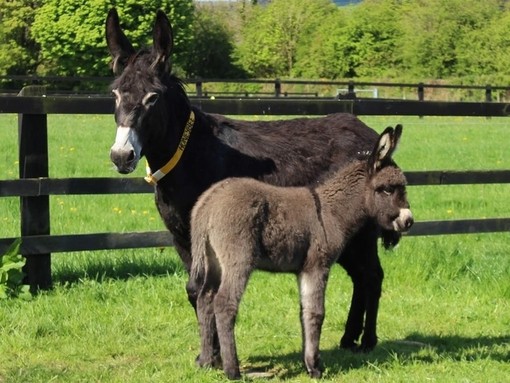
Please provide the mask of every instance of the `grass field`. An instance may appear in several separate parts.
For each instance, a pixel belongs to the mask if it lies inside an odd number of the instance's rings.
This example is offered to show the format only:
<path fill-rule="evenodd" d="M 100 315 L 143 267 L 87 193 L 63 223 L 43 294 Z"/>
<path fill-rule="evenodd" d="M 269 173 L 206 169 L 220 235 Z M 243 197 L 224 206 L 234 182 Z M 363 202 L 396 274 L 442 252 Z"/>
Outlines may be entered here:
<path fill-rule="evenodd" d="M 222 372 L 195 368 L 194 359 L 200 349 L 196 319 L 185 295 L 186 275 L 173 249 L 151 249 L 54 254 L 53 259 L 54 290 L 39 295 L 30 301 L 16 300 L 0 301 L 0 382 L 217 382 L 225 380 Z M 399 246 L 391 252 L 381 251 L 381 260 L 386 273 L 379 317 L 379 346 L 370 354 L 354 354 L 337 348 L 350 300 L 351 284 L 343 269 L 334 266 L 328 286 L 325 321 L 321 343 L 325 381 L 368 382 L 510 382 L 510 240 L 509 233 L 404 238 Z M 404 170 L 510 169 L 510 124 L 506 118 L 361 117 L 379 132 L 389 125 L 403 122 L 404 130 L 400 148 L 394 157 Z M 251 280 L 241 305 L 236 334 L 242 367 L 272 372 L 273 378 L 255 381 L 309 382 L 299 357 L 301 347 L 297 288 L 294 276 L 256 273 Z M 163 230 L 151 195 L 121 195 L 117 196 L 51 196 L 51 226 L 53 234 L 156 230 Z M 49 116 L 50 177 L 117 177 L 107 157 L 116 130 L 111 116 Z M 465 185 L 461 186 L 410 187 L 407 193 L 417 220 L 472 218 L 481 217 L 510 217 L 510 185 Z M 0 115 L 0 180 L 17 178 L 17 115 Z M 18 199 L 3 197 L 0 201 L 0 237 L 19 236 Z M 133 176 L 143 176 L 143 166 Z"/>

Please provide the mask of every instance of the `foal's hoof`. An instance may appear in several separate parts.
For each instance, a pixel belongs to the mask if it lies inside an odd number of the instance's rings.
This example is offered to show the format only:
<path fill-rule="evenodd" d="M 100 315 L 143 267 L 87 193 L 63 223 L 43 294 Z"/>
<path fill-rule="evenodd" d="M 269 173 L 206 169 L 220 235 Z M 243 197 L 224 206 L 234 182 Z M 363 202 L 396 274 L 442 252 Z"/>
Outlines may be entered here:
<path fill-rule="evenodd" d="M 322 371 L 319 369 L 313 369 L 309 371 L 309 376 L 312 378 L 317 379 L 321 378 L 322 374 Z"/>
<path fill-rule="evenodd" d="M 202 358 L 201 355 L 197 355 L 195 362 L 199 367 L 204 368 L 210 368 L 221 369 L 222 367 L 222 362 L 221 357 L 219 354 L 215 354 L 210 358 Z"/>

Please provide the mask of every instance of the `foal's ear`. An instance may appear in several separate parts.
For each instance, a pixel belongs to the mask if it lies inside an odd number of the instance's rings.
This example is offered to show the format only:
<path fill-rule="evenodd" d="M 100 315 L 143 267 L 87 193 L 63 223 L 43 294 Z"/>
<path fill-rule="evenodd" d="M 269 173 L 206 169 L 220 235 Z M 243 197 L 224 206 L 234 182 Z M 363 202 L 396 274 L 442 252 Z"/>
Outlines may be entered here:
<path fill-rule="evenodd" d="M 375 148 L 372 153 L 369 159 L 369 168 L 372 170 L 376 170 L 380 169 L 385 161 L 390 160 L 392 155 L 396 149 L 400 139 L 402 132 L 402 125 L 398 124 L 394 129 L 391 127 L 387 127 L 384 131 L 379 137 L 378 141 Z"/>
<path fill-rule="evenodd" d="M 159 67 L 165 69 L 169 58 L 173 48 L 173 33 L 171 25 L 166 15 L 162 10 L 158 10 L 156 15 L 156 19 L 153 31 L 153 44 L 154 50 L 156 54 L 156 58 L 150 67 L 155 68 Z"/>
<path fill-rule="evenodd" d="M 113 58 L 113 70 L 114 74 L 119 75 L 122 71 L 127 62 L 128 58 L 134 54 L 135 54 L 135 50 L 120 27 L 119 17 L 115 8 L 112 8 L 109 12 L 106 19 L 106 35 L 107 45 L 110 53 Z"/>

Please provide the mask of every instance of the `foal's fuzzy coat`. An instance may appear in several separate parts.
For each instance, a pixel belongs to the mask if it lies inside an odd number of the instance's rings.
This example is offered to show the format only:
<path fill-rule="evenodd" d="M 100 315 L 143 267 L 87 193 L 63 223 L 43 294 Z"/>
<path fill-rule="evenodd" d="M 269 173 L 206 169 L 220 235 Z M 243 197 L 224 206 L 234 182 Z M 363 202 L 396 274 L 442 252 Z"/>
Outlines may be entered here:
<path fill-rule="evenodd" d="M 253 269 L 295 273 L 298 277 L 301 300 L 301 319 L 303 334 L 304 362 L 311 377 L 320 377 L 319 354 L 319 342 L 324 313 L 324 294 L 330 268 L 341 253 L 348 239 L 370 219 L 385 230 L 405 231 L 412 225 L 413 221 L 405 191 L 406 180 L 402 172 L 390 158 L 401 135 L 401 126 L 397 125 L 396 130 L 387 127 L 367 161 L 355 161 L 315 188 L 297 187 L 278 187 L 247 178 L 231 178 L 215 184 L 200 197 L 192 212 L 191 228 L 193 261 L 189 283 L 199 290 L 197 305 L 201 337 L 201 353 L 197 362 L 202 366 L 214 364 L 213 336 L 216 325 L 224 371 L 229 378 L 239 378 L 240 374 L 234 337 L 234 325 L 239 303 Z"/>

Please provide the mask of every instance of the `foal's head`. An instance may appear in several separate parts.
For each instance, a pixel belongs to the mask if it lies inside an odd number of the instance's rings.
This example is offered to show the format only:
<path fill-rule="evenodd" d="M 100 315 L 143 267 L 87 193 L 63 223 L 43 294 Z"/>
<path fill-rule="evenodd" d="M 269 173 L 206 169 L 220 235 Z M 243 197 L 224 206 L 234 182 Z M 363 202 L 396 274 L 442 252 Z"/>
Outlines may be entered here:
<path fill-rule="evenodd" d="M 378 141 L 367 162 L 368 170 L 368 185 L 366 199 L 366 205 L 369 215 L 375 219 L 380 227 L 386 230 L 392 230 L 398 232 L 407 231 L 412 225 L 414 221 L 406 194 L 406 178 L 401 170 L 392 159 L 392 155 L 396 148 L 402 132 L 402 126 L 398 125 L 394 128 L 388 127 L 380 136 Z"/>
<path fill-rule="evenodd" d="M 115 96 L 115 119 L 117 126 L 117 133 L 115 142 L 111 149 L 110 157 L 120 173 L 130 173 L 135 169 L 141 156 L 145 154 L 149 148 L 156 148 L 163 142 L 168 141 L 166 127 L 181 121 L 186 112 L 189 113 L 189 102 L 180 81 L 169 74 L 170 64 L 170 56 L 173 46 L 173 38 L 172 29 L 167 17 L 161 10 L 157 12 L 153 33 L 153 46 L 149 49 L 135 50 L 121 28 L 116 10 L 112 9 L 108 14 L 106 21 L 106 38 L 108 47 L 113 60 L 113 70 L 116 78 L 112 84 L 112 91 Z"/>

